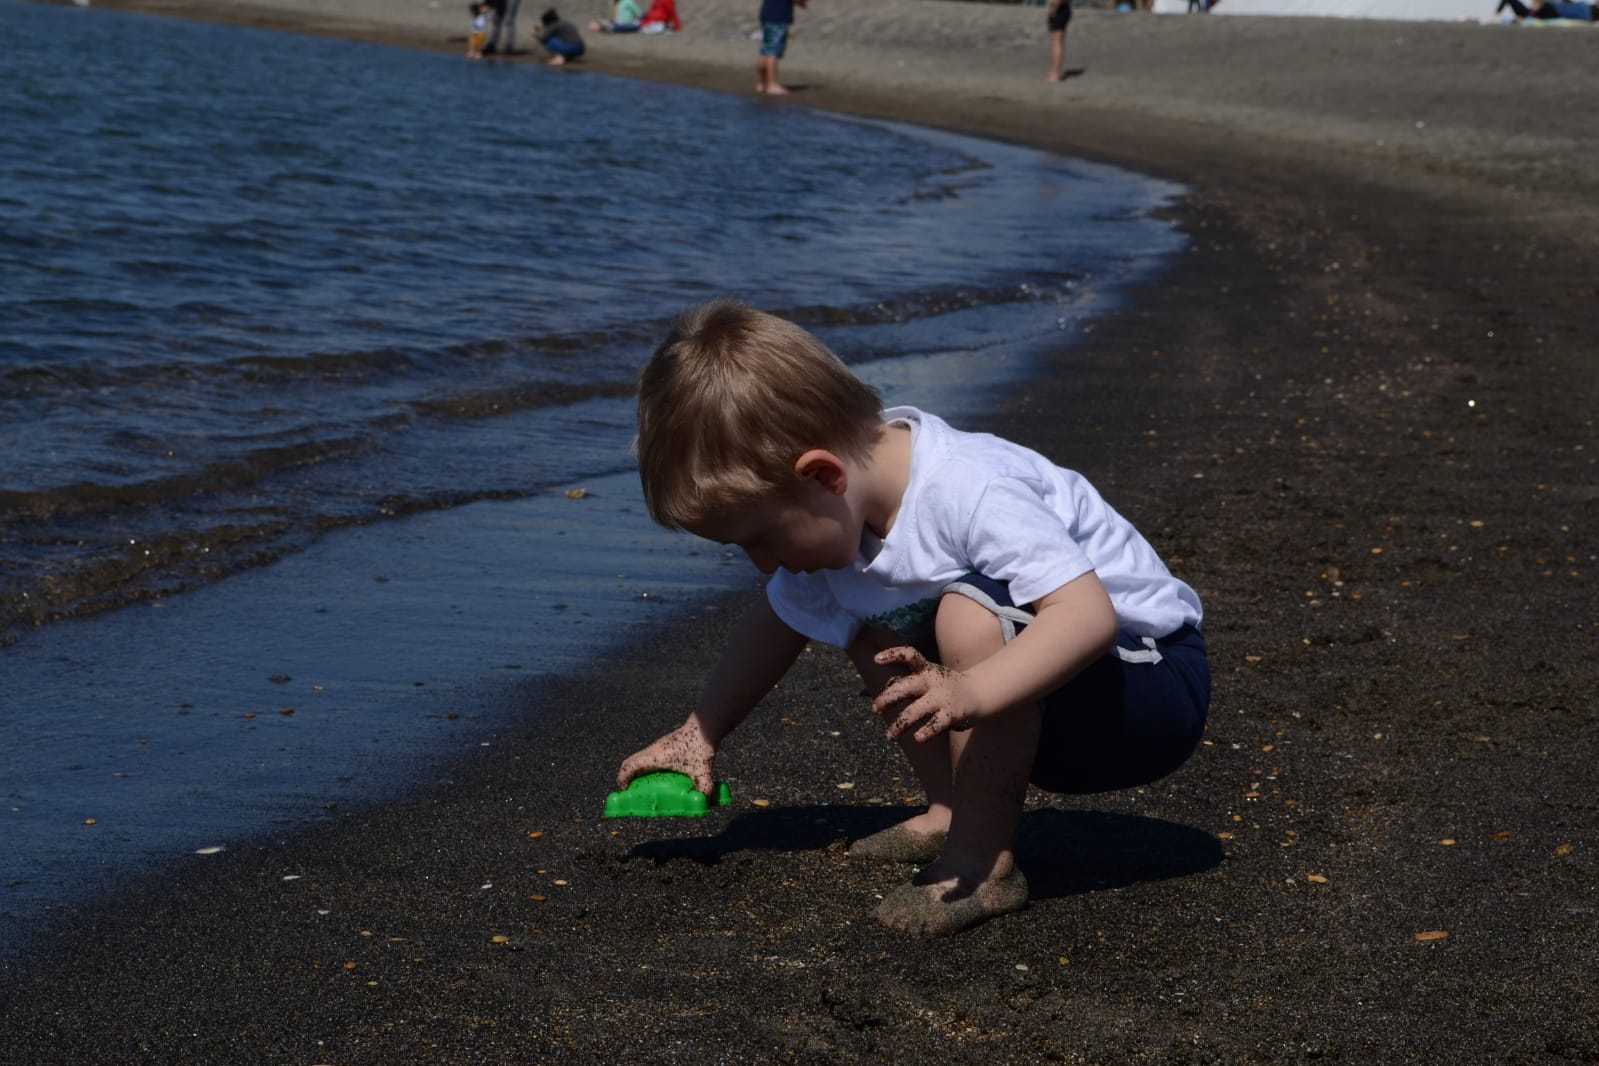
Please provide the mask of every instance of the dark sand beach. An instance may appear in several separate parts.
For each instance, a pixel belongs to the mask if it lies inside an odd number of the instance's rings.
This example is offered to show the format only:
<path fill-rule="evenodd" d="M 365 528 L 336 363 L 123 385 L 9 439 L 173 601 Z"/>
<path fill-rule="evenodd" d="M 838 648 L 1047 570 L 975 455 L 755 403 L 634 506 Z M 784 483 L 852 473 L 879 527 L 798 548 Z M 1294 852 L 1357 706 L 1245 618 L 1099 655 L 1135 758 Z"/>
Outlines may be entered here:
<path fill-rule="evenodd" d="M 904 815 L 913 792 L 841 655 L 816 648 L 724 749 L 719 769 L 738 782 L 733 807 L 702 822 L 602 822 L 599 807 L 620 758 L 683 717 L 742 602 L 637 645 L 587 674 L 525 691 L 526 728 L 398 801 L 213 861 L 197 856 L 59 921 L 0 980 L 0 1061 L 22 1063 L 1599 1062 L 1599 722 L 1599 495 L 1595 430 L 1599 293 L 1595 94 L 1599 33 L 1480 26 L 1078 16 L 1067 61 L 1085 74 L 1047 87 L 1041 12 L 922 0 L 816 1 L 782 70 L 803 91 L 783 102 L 969 131 L 1182 180 L 1194 191 L 1171 212 L 1193 244 L 1160 281 L 1078 340 L 988 424 L 1089 475 L 1203 596 L 1216 685 L 1206 746 L 1175 776 L 1128 795 L 1030 798 L 1019 853 L 1035 897 L 1028 909 L 947 941 L 912 941 L 877 927 L 872 907 L 909 872 L 849 858 L 846 841 Z M 681 39 L 591 40 L 590 69 L 748 93 L 754 2 L 685 5 Z M 109 5 L 444 49 L 462 19 L 406 3 L 226 5 L 152 1 Z M 1532 109 L 1509 86 L 1572 92 L 1584 107 Z"/>

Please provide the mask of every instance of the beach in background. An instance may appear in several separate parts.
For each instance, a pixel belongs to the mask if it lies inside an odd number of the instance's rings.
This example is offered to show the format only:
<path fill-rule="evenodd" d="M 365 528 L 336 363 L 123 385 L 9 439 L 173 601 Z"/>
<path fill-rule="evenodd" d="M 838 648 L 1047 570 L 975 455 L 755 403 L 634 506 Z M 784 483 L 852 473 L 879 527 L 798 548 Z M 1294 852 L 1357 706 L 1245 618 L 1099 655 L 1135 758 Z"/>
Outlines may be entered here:
<path fill-rule="evenodd" d="M 257 699 L 265 712 L 235 725 L 297 764 L 282 729 L 319 724 L 318 673 L 253 657 L 255 648 L 348 649 L 380 665 L 362 683 L 436 741 L 418 764 L 371 754 L 403 779 L 383 801 L 306 794 L 303 815 L 226 850 L 123 873 L 87 898 L 53 906 L 4 973 L 3 1023 L 27 1062 L 729 1061 L 894 1062 L 1438 1061 L 1469 1047 L 1489 1062 L 1599 1058 L 1594 704 L 1599 617 L 1595 612 L 1594 109 L 1544 104 L 1592 98 L 1599 33 L 1496 26 L 1130 16 L 1082 10 L 1072 26 L 1065 85 L 1047 85 L 1041 10 L 931 0 L 837 3 L 802 12 L 783 77 L 800 91 L 783 101 L 753 101 L 753 4 L 684 4 L 681 36 L 591 39 L 590 58 L 556 74 L 516 57 L 481 74 L 588 82 L 592 71 L 742 95 L 773 118 L 810 108 L 949 129 L 1124 167 L 1188 189 L 1159 212 L 1185 243 L 1155 281 L 1030 357 L 1031 376 L 973 399 L 972 424 L 1000 430 L 1090 475 L 1205 599 L 1218 688 L 1205 748 L 1179 774 L 1129 795 L 1030 798 L 1020 851 L 1035 897 L 1029 910 L 945 943 L 906 942 L 875 927 L 871 906 L 907 872 L 850 861 L 844 842 L 905 814 L 914 797 L 841 658 L 816 649 L 723 752 L 736 805 L 702 824 L 602 823 L 595 817 L 617 759 L 680 718 L 754 583 L 719 555 L 678 557 L 625 534 L 625 471 L 571 501 L 556 486 L 525 504 L 475 505 L 328 538 L 320 576 L 308 552 L 175 601 L 177 645 L 130 610 L 50 630 L 0 655 L 83 633 L 81 647 L 42 668 L 109 700 L 129 695 L 120 656 L 152 692 L 204 644 L 230 649 L 211 703 Z M 601 656 L 523 678 L 495 621 L 548 592 L 507 577 L 527 522 L 592 505 L 594 563 L 570 587 L 640 624 Z M 109 6 L 452 52 L 465 17 L 417 3 L 193 5 L 152 1 Z M 486 616 L 478 658 L 446 677 L 433 634 Z M 609 538 L 681 583 L 656 589 L 608 577 Z M 233 606 L 282 604 L 281 626 L 257 628 Z"/>
<path fill-rule="evenodd" d="M 1495 212 L 1560 229 L 1589 216 L 1599 185 L 1599 117 L 1589 105 L 1599 90 L 1596 35 L 1584 29 L 1494 25 L 1492 0 L 1482 0 L 1483 24 L 1319 18 L 1125 15 L 1101 8 L 1078 10 L 1067 35 L 1066 82 L 1047 85 L 1048 48 L 1044 13 L 1026 5 L 930 0 L 820 0 L 798 15 L 782 76 L 804 91 L 791 102 L 836 110 L 940 118 L 938 125 L 1021 139 L 1047 136 L 1057 143 L 1106 139 L 1105 150 L 1138 157 L 1141 142 L 1208 144 L 1214 153 L 1311 159 L 1340 173 L 1488 198 Z M 740 0 L 690 0 L 680 6 L 685 31 L 663 36 L 589 34 L 584 68 L 708 84 L 734 91 L 753 89 L 758 6 Z M 260 0 L 210 4 L 182 0 L 101 0 L 100 5 L 456 50 L 464 34 L 462 13 L 440 0 Z M 603 16 L 607 5 L 594 1 L 558 8 L 576 23 Z M 542 56 L 525 32 L 539 12 L 525 8 L 520 43 L 530 61 Z"/>

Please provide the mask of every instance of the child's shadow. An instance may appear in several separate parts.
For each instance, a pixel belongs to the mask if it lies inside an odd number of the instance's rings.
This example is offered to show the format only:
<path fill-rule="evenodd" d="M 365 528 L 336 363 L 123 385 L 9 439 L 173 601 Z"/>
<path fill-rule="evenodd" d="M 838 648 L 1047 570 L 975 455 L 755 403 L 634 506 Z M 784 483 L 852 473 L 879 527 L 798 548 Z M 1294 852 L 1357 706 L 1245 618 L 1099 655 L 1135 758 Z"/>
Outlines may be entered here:
<path fill-rule="evenodd" d="M 1219 842 L 1210 834 L 1192 827 L 1148 817 L 1094 811 L 1046 809 L 1026 813 L 1018 833 L 1017 860 L 1027 877 L 1033 899 L 1047 899 L 1190 875 L 1218 866 L 1224 857 Z M 735 817 L 715 836 L 652 841 L 634 847 L 628 858 L 664 862 L 683 859 L 710 865 L 738 851 L 817 851 L 841 841 L 860 838 L 909 817 L 917 811 L 906 807 L 846 807 L 829 805 L 776 808 Z"/>

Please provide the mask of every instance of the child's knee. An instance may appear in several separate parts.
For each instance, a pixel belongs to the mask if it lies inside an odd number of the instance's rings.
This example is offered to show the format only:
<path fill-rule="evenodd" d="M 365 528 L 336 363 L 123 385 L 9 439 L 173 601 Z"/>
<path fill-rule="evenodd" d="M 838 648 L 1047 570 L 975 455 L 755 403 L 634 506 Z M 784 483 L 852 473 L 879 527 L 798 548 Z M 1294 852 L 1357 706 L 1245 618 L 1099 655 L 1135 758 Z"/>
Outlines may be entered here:
<path fill-rule="evenodd" d="M 1005 636 L 998 617 L 984 605 L 965 595 L 947 593 L 940 599 L 935 619 L 935 633 L 941 662 L 952 669 L 966 669 L 1004 648 Z"/>

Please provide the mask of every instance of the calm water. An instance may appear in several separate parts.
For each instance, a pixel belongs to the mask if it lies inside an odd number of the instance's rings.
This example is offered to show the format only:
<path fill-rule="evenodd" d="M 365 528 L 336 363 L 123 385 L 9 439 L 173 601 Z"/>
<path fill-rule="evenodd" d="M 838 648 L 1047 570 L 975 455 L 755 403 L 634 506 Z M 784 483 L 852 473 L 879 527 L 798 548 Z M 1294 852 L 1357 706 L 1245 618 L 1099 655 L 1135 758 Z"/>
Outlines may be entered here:
<path fill-rule="evenodd" d="M 108 855 L 125 862 L 281 815 L 282 797 L 311 804 L 379 735 L 425 745 L 439 739 L 400 712 L 396 676 L 467 685 L 521 641 L 502 622 L 541 597 L 593 596 L 595 616 L 626 625 L 641 598 L 713 584 L 731 563 L 658 538 L 630 502 L 631 383 L 675 312 L 712 295 L 733 294 L 803 322 L 890 394 L 959 416 L 985 409 L 984 385 L 1012 380 L 1181 243 L 1151 212 L 1177 190 L 1121 172 L 977 141 L 572 71 L 465 63 L 457 57 L 0 0 L 0 600 L 0 792 L 10 797 L 0 853 L 0 908 L 14 916 Z M 370 602 L 376 570 L 425 576 L 473 604 L 503 604 L 458 661 L 414 637 L 427 618 L 394 629 L 395 602 Z M 241 756 L 240 709 L 300 700 L 267 674 L 359 689 L 339 725 Z M 112 804 L 144 814 L 93 843 L 68 843 L 60 829 Z M 569 669 L 595 646 L 575 637 L 528 669 Z M 317 618 L 272 614 L 289 592 L 324 597 Z M 611 572 L 649 575 L 650 587 L 592 595 Z M 612 502 L 580 514 L 555 490 L 573 484 Z M 437 569 L 450 558 L 482 563 L 471 575 Z M 174 649 L 208 647 L 197 665 Z"/>

